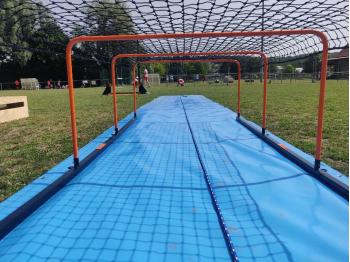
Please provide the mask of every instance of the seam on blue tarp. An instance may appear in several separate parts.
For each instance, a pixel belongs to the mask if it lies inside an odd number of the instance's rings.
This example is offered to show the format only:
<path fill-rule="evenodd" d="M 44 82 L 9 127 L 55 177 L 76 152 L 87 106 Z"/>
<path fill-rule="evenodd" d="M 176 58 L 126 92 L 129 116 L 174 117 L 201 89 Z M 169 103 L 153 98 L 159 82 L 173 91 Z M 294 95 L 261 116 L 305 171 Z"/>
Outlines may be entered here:
<path fill-rule="evenodd" d="M 66 187 L 69 187 L 75 185 L 84 185 L 95 186 L 106 187 L 125 188 L 153 188 L 158 189 L 156 188 L 164 189 L 183 190 L 207 190 L 207 188 L 195 187 L 182 187 L 170 186 L 166 186 L 160 185 L 162 186 L 148 185 L 115 185 L 111 184 L 93 183 L 87 183 L 76 182 L 66 185 Z"/>
<path fill-rule="evenodd" d="M 232 159 L 231 158 L 225 148 L 220 144 L 219 144 L 225 154 L 227 158 L 235 169 L 236 169 L 238 176 L 245 186 L 247 194 L 250 198 L 255 206 L 257 213 L 260 218 L 260 220 L 275 238 L 276 238 L 277 242 L 279 242 L 281 246 L 284 250 L 287 257 L 289 261 L 293 261 L 292 255 L 288 249 L 283 242 L 284 241 L 281 241 L 277 235 L 266 222 L 264 218 L 261 213 L 260 209 L 257 203 L 253 197 L 252 196 L 239 169 Z M 270 249 L 268 245 L 268 249 Z M 263 238 L 265 237 L 263 236 L 262 236 Z"/>
<path fill-rule="evenodd" d="M 181 97 L 180 96 L 180 100 L 185 114 L 185 116 L 193 142 L 197 156 L 201 166 L 208 189 L 210 195 L 212 200 L 212 204 L 217 215 L 219 222 L 228 250 L 229 254 L 233 261 L 238 261 L 238 258 L 236 252 L 226 225 L 223 216 L 221 212 L 221 209 L 217 201 L 216 196 L 211 185 L 211 184 L 210 180 L 199 151 L 198 146 L 194 137 L 193 133 L 187 114 L 184 104 Z"/>
<path fill-rule="evenodd" d="M 280 143 L 282 143 L 289 148 L 290 151 L 298 155 L 299 155 L 306 160 L 310 162 L 314 162 L 314 157 L 291 144 L 276 135 L 269 130 L 267 130 L 266 135 Z M 348 177 L 341 173 L 337 170 L 335 169 L 323 162 L 321 162 L 321 169 L 323 168 L 327 169 L 327 172 L 336 179 L 347 185 L 349 184 L 349 180 Z M 261 128 L 259 125 L 251 121 L 244 118 L 244 117 L 240 116 L 240 119 L 243 120 L 248 123 L 252 126 L 258 129 Z"/>
<path fill-rule="evenodd" d="M 253 139 L 258 140 L 258 138 L 256 137 L 250 137 L 252 138 L 234 139 L 224 139 L 217 141 L 201 142 L 201 144 L 215 144 L 222 143 L 230 141 L 234 142 L 238 141 L 255 140 Z M 126 144 L 151 144 L 156 145 L 169 144 L 173 144 L 175 143 L 171 142 L 156 142 L 158 143 L 152 142 L 151 142 L 133 141 L 119 141 Z M 185 144 L 188 145 L 193 143 L 185 142 L 181 143 L 177 142 L 177 143 L 174 144 Z M 269 153 L 264 153 L 267 154 Z M 244 145 L 243 143 L 242 145 Z M 262 150 L 261 152 L 263 152 Z M 272 154 L 271 156 L 273 156 Z"/>
<path fill-rule="evenodd" d="M 248 183 L 236 184 L 232 185 L 216 186 L 212 187 L 215 189 L 228 188 L 238 187 L 242 187 L 258 185 L 270 183 L 274 182 L 283 181 L 299 177 L 304 175 L 308 175 L 305 173 L 297 173 L 299 174 L 291 175 L 286 177 L 282 177 L 274 179 L 266 180 L 258 182 Z"/>
<path fill-rule="evenodd" d="M 274 149 L 272 149 L 275 154 L 270 153 L 263 151 L 265 150 L 258 149 L 254 149 L 258 152 L 264 155 L 272 157 L 277 159 L 281 159 L 281 157 L 287 159 L 287 158 L 282 155 L 277 151 Z M 236 142 L 236 143 L 245 147 L 249 147 L 246 144 L 238 142 L 243 140 L 245 139 L 241 139 L 234 142 Z M 253 138 L 261 141 L 261 142 L 265 144 L 265 142 L 259 138 L 257 137 Z M 298 166 L 298 165 L 294 163 L 295 162 L 288 160 L 292 163 L 296 165 L 294 166 Z M 306 170 L 305 173 L 307 174 Z"/>
<path fill-rule="evenodd" d="M 131 141 L 119 141 L 122 142 L 124 144 L 139 144 L 156 145 L 171 145 L 175 144 L 180 145 L 189 145 L 193 143 L 185 143 L 187 142 L 182 143 L 176 142 L 178 143 L 170 142 L 161 142 L 157 143 L 151 142 L 147 142 Z"/>
<path fill-rule="evenodd" d="M 241 139 L 234 139 L 220 140 L 215 131 L 212 127 L 211 123 L 209 123 L 209 126 L 211 130 L 211 133 L 214 134 L 216 141 L 212 143 L 215 144 L 219 144 L 222 142 L 232 141 L 245 147 L 249 147 L 245 144 L 238 141 L 244 141 L 256 139 L 260 141 L 265 144 L 265 142 L 261 140 L 261 139 L 257 137 L 249 130 L 248 130 L 251 134 L 255 136 L 256 137 Z M 280 153 L 276 154 L 272 154 L 260 149 L 256 149 L 256 151 L 268 156 L 270 156 L 277 159 L 280 159 L 281 157 Z M 244 128 L 246 129 L 247 128 L 243 126 L 243 128 Z M 207 144 L 205 143 L 200 143 L 203 144 Z M 275 149 L 274 151 L 276 152 Z M 282 157 L 284 158 L 283 155 Z"/>
<path fill-rule="evenodd" d="M 195 150 L 179 97 L 172 97 L 169 101 L 169 110 L 176 106 L 176 112 L 169 112 L 159 101 L 153 106 L 147 106 L 151 111 L 140 114 L 138 124 L 147 119 L 157 125 L 156 132 L 144 125 L 136 125 L 127 132 L 129 138 L 140 140 L 138 145 L 118 142 L 105 160 L 89 168 L 87 176 L 82 176 L 71 182 L 82 184 L 63 189 L 50 208 L 39 211 L 42 215 L 35 215 L 19 228 L 1 242 L 0 257 L 6 261 L 12 259 L 22 261 L 54 258 L 68 260 L 83 253 L 88 255 L 81 260 L 93 260 L 90 252 L 97 254 L 99 260 L 111 259 L 110 248 L 114 250 L 116 260 L 178 261 L 201 260 L 230 261 L 228 250 L 207 188 Z M 215 116 L 221 119 L 222 106 L 218 107 L 200 97 L 189 97 L 182 99 L 202 159 L 209 177 L 227 227 L 241 261 L 288 261 L 288 257 L 279 243 L 261 221 L 253 202 L 247 194 L 246 186 L 259 206 L 261 214 L 292 255 L 295 261 L 348 261 L 347 233 L 348 223 L 348 204 L 312 177 L 304 175 L 287 180 L 289 176 L 304 172 L 282 155 L 278 158 L 261 154 L 258 149 L 274 154 L 276 150 L 258 137 L 252 140 L 217 143 L 206 143 L 216 138 L 238 137 L 247 138 L 251 132 L 234 120 L 210 125 Z M 32 195 L 57 178 L 64 165 L 59 165 L 21 191 L 11 201 L 20 200 L 24 193 Z M 148 140 L 148 135 L 161 142 L 174 141 L 174 145 L 158 147 L 141 143 Z M 179 118 L 181 129 L 170 127 L 163 129 L 166 119 Z M 247 183 L 242 183 L 235 169 L 228 160 L 222 148 L 223 146 Z M 131 188 L 136 185 L 153 185 L 158 188 Z M 86 240 L 80 236 L 82 232 L 90 234 Z M 87 222 L 94 222 L 91 231 L 87 227 Z M 94 235 L 99 236 L 92 240 L 101 244 L 89 244 Z M 110 241 L 121 241 L 115 245 L 106 245 Z M 228 115 L 235 116 L 234 112 L 225 110 Z M 95 141 L 109 136 L 105 133 Z M 144 218 L 148 213 L 151 220 Z M 6 213 L 11 206 L 0 213 Z M 175 186 L 183 189 L 167 188 Z M 122 157 L 125 161 L 117 163 Z M 190 141 L 190 145 L 181 143 Z M 76 227 L 69 223 L 77 223 Z M 59 221 L 68 223 L 62 225 Z M 74 234 L 68 235 L 69 230 Z"/>
<path fill-rule="evenodd" d="M 141 185 L 128 185 L 106 184 L 99 183 L 77 182 L 73 182 L 75 183 L 70 183 L 65 186 L 66 187 L 74 186 L 75 185 L 82 185 L 97 186 L 104 187 L 125 188 L 158 188 L 176 190 L 207 190 L 207 188 L 197 187 L 187 187 L 165 186 L 159 186 L 151 185 L 153 186 Z M 299 173 L 297 174 L 292 175 L 285 177 L 281 177 L 279 178 L 266 180 L 258 182 L 250 183 L 235 184 L 231 184 L 220 186 L 213 186 L 214 189 L 229 188 L 247 186 L 251 186 L 258 185 L 275 182 L 283 181 L 299 177 L 304 175 L 308 175 L 305 173 Z M 44 183 L 35 183 L 38 185 L 47 185 Z"/>

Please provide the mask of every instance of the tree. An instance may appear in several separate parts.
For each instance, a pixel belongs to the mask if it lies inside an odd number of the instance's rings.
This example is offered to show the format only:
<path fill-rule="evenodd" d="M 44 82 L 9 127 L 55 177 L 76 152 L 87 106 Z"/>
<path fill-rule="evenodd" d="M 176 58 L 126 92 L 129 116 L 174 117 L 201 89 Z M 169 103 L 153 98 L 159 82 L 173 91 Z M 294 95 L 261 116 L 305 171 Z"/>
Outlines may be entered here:
<path fill-rule="evenodd" d="M 65 78 L 65 48 L 68 38 L 58 25 L 50 10 L 39 3 L 26 0 L 2 0 L 0 3 L 0 52 L 1 74 L 0 72 L 1 81 L 12 81 L 20 77 L 35 77 L 44 80 L 55 77 L 60 78 Z"/>
<path fill-rule="evenodd" d="M 159 74 L 160 75 L 165 75 L 167 70 L 166 69 L 166 65 L 163 63 L 154 63 L 152 66 L 152 72 L 155 73 Z"/>
<path fill-rule="evenodd" d="M 58 25 L 51 12 L 47 9 L 43 7 L 38 7 L 38 17 L 36 30 L 33 32 L 32 37 L 28 42 L 31 47 L 36 48 L 32 52 L 32 57 L 28 62 L 28 66 L 23 72 L 29 76 L 34 75 L 43 80 L 51 78 L 56 79 L 65 79 L 65 47 L 69 39 Z"/>
<path fill-rule="evenodd" d="M 28 61 L 32 56 L 32 52 L 30 50 L 28 40 L 31 39 L 36 26 L 35 22 L 36 22 L 37 9 L 34 3 L 24 0 L 2 0 L 0 3 L 0 58 L 4 59 L 6 57 L 8 61 L 18 63 L 21 67 L 25 66 Z"/>
<path fill-rule="evenodd" d="M 304 72 L 307 73 L 314 73 L 316 70 L 316 72 L 320 70 L 321 62 L 321 55 L 312 55 L 308 57 L 307 57 L 304 62 L 303 64 Z"/>
<path fill-rule="evenodd" d="M 227 74 L 228 73 L 232 74 L 233 73 L 237 73 L 237 66 L 235 64 L 231 63 L 220 63 L 219 72 L 223 74 Z"/>
<path fill-rule="evenodd" d="M 96 35 L 127 34 L 134 32 L 134 27 L 133 22 L 123 2 L 119 0 L 100 0 L 100 1 L 92 3 L 87 9 L 82 12 L 85 14 L 85 22 L 86 26 L 84 32 L 85 34 Z M 105 78 L 110 75 L 109 64 L 111 57 L 120 53 L 125 53 L 125 51 L 132 52 L 137 50 L 137 42 L 124 41 L 122 42 L 107 42 L 85 43 L 79 48 L 88 54 L 101 65 L 100 67 L 100 78 Z M 137 51 L 141 52 L 142 48 Z"/>
<path fill-rule="evenodd" d="M 287 64 L 284 69 L 284 73 L 294 73 L 295 71 L 295 67 L 291 64 Z"/>
<path fill-rule="evenodd" d="M 277 65 L 275 64 L 270 63 L 268 68 L 270 73 L 277 73 L 278 69 L 277 71 Z"/>
<path fill-rule="evenodd" d="M 244 60 L 239 60 L 242 61 L 248 61 L 244 63 L 243 62 L 242 70 L 243 72 L 247 72 L 252 73 L 258 72 L 260 71 L 261 63 L 261 58 L 259 57 L 245 57 Z"/>
<path fill-rule="evenodd" d="M 187 63 L 184 63 L 183 65 L 184 69 L 184 73 L 188 75 L 194 74 L 198 73 L 196 72 L 195 63 L 191 62 Z"/>
<path fill-rule="evenodd" d="M 208 63 L 200 62 L 187 62 L 189 63 L 184 63 L 184 69 L 186 74 L 199 74 L 204 75 L 208 73 L 209 65 Z"/>
<path fill-rule="evenodd" d="M 205 62 L 206 63 L 202 62 L 196 62 L 195 64 L 194 62 L 195 74 L 207 75 L 209 70 L 209 63 Z"/>

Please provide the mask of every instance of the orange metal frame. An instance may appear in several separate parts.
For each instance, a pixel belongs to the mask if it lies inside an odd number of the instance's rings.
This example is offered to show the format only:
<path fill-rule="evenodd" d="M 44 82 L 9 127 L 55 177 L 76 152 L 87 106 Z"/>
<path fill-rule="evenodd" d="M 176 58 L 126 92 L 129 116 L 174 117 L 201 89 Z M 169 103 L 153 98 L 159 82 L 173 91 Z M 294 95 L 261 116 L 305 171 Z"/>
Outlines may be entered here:
<path fill-rule="evenodd" d="M 274 36 L 308 35 L 313 35 L 318 37 L 322 44 L 322 59 L 320 85 L 319 102 L 318 110 L 317 131 L 315 157 L 315 168 L 317 171 L 320 167 L 320 161 L 321 157 L 324 113 L 324 109 L 326 85 L 328 50 L 328 40 L 326 35 L 322 32 L 311 29 L 303 29 L 299 30 L 277 30 L 238 32 L 213 32 L 191 33 L 151 34 L 127 35 L 86 36 L 79 36 L 71 39 L 68 43 L 66 49 L 66 59 L 70 107 L 72 131 L 74 166 L 79 167 L 78 148 L 78 140 L 76 120 L 76 115 L 74 93 L 72 62 L 72 49 L 75 44 L 83 42 L 102 41 L 130 41 L 156 39 L 166 39 L 173 38 L 177 39 L 190 38 L 216 38 L 225 37 L 229 38 L 234 37 L 251 37 Z M 266 108 L 266 104 L 264 104 L 264 111 Z"/>
<path fill-rule="evenodd" d="M 220 55 L 227 55 L 225 56 L 234 55 L 257 55 L 261 56 L 264 65 L 263 96 L 262 124 L 262 133 L 265 134 L 266 124 L 266 111 L 267 89 L 268 67 L 268 58 L 266 54 L 260 51 L 225 51 L 227 52 L 222 51 L 218 52 L 212 51 L 210 52 L 194 52 L 174 53 L 140 54 L 120 54 L 113 57 L 111 63 L 112 92 L 114 95 L 116 92 L 116 80 L 115 82 L 116 77 L 115 72 L 116 64 L 119 59 L 126 58 L 139 58 L 162 57 L 166 57 L 197 56 Z M 114 107 L 113 105 L 114 113 L 114 124 L 117 131 L 118 128 L 118 122 L 117 118 L 118 118 L 116 101 L 117 101 L 116 95 L 113 99 Z M 238 116 L 240 116 L 240 92 L 238 95 Z"/>
<path fill-rule="evenodd" d="M 237 78 L 237 91 L 238 95 L 237 108 L 237 113 L 239 117 L 240 107 L 240 98 L 239 100 L 240 92 L 241 72 L 241 68 L 240 63 L 238 60 L 230 59 L 190 59 L 192 60 L 186 59 L 181 59 L 179 60 L 156 60 L 140 61 L 139 63 L 143 64 L 148 63 L 169 63 L 190 62 L 220 62 L 235 63 L 237 66 L 238 77 Z M 136 67 L 137 63 L 135 63 L 132 68 L 133 76 L 133 86 L 134 106 L 134 113 L 136 116 L 136 81 L 135 83 L 136 75 Z M 116 79 L 112 79 L 113 82 Z"/>

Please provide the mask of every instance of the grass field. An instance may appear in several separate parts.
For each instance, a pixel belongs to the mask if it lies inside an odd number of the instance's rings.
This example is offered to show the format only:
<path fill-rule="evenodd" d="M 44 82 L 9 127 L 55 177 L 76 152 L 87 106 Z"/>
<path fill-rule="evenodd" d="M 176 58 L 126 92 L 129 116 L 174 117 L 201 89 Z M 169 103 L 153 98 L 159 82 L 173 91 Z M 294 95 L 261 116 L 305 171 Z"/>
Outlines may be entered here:
<path fill-rule="evenodd" d="M 38 91 L 0 91 L 0 96 L 24 95 L 28 97 L 30 117 L 26 119 L 0 124 L 1 145 L 0 150 L 0 200 L 9 196 L 64 159 L 72 153 L 68 97 L 67 90 L 42 90 Z M 267 126 L 269 130 L 305 151 L 313 154 L 315 142 L 316 118 L 319 84 L 311 82 L 273 83 L 269 86 L 268 97 L 268 110 Z M 343 173 L 348 174 L 348 81 L 328 81 L 327 89 L 324 137 L 324 151 L 323 160 Z M 112 97 L 101 96 L 102 88 L 76 89 L 76 98 L 79 140 L 80 147 L 95 137 L 104 130 L 112 125 Z M 224 85 L 196 83 L 179 88 L 174 85 L 152 87 L 150 95 L 138 96 L 138 106 L 144 104 L 161 95 L 195 94 L 201 94 L 230 108 L 236 108 L 236 88 L 232 89 Z M 249 119 L 261 124 L 262 90 L 260 83 L 248 84 L 242 83 L 242 115 Z M 132 111 L 132 98 L 128 96 L 119 96 L 119 114 L 121 118 Z"/>

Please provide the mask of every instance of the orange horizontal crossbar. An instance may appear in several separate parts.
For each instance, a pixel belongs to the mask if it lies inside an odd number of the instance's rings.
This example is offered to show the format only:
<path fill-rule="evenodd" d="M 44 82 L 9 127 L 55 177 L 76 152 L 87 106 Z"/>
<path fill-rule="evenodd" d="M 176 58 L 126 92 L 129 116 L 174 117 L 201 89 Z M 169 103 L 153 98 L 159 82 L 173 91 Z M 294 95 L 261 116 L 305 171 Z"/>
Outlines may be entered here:
<path fill-rule="evenodd" d="M 140 54 L 135 53 L 125 54 L 120 54 L 116 55 L 112 58 L 111 65 L 111 78 L 116 79 L 115 73 L 116 63 L 119 59 L 124 58 L 148 58 L 171 57 L 184 57 L 182 56 L 191 57 L 189 56 L 198 57 L 218 55 L 222 56 L 243 55 L 259 55 L 263 60 L 264 71 L 263 92 L 263 98 L 262 121 L 262 129 L 265 133 L 266 125 L 266 116 L 267 94 L 267 89 L 268 67 L 268 57 L 264 52 L 251 50 L 244 50 L 242 51 L 219 51 L 197 52 L 190 52 L 168 53 L 162 53 Z M 117 97 L 113 97 L 114 124 L 117 129 L 118 123 L 117 102 Z M 116 82 L 112 81 L 113 94 L 115 93 L 116 87 Z M 237 114 L 240 115 L 240 100 L 238 102 Z M 134 99 L 134 105 L 136 99 L 136 95 Z M 240 99 L 240 95 L 239 97 L 236 99 Z"/>
<path fill-rule="evenodd" d="M 73 152 L 74 160 L 74 165 L 76 168 L 79 164 L 78 151 L 78 140 L 76 120 L 76 114 L 74 94 L 72 62 L 72 49 L 75 44 L 83 42 L 102 41 L 130 41 L 154 39 L 187 38 L 216 38 L 225 37 L 229 38 L 244 37 L 288 36 L 297 35 L 310 35 L 317 36 L 320 40 L 322 44 L 322 62 L 320 76 L 320 87 L 318 113 L 315 158 L 315 170 L 320 168 L 321 151 L 322 149 L 322 134 L 323 128 L 324 108 L 326 85 L 328 51 L 328 40 L 326 35 L 322 32 L 312 29 L 298 29 L 296 30 L 277 30 L 255 31 L 222 32 L 210 32 L 188 33 L 154 34 L 124 35 L 87 36 L 80 36 L 72 38 L 68 43 L 66 47 L 66 58 L 70 108 L 72 131 Z"/>

